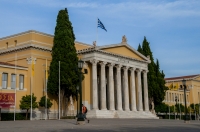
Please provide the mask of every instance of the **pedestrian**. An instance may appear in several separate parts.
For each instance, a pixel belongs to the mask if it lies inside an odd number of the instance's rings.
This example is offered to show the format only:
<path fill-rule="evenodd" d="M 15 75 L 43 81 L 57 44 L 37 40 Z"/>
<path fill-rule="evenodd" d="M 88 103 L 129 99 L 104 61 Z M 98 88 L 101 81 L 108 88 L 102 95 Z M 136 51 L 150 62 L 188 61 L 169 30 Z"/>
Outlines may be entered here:
<path fill-rule="evenodd" d="M 86 115 L 87 111 L 87 107 L 82 104 L 82 112 L 84 119 L 86 119 L 88 122 L 89 124 L 89 119 L 87 119 Z"/>

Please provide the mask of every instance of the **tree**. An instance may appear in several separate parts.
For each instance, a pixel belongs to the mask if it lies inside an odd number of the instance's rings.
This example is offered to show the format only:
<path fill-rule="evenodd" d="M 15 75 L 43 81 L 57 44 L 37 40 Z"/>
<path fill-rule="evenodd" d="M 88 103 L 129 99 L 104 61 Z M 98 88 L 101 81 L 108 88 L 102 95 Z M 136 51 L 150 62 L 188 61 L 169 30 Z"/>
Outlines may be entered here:
<path fill-rule="evenodd" d="M 142 48 L 139 43 L 138 50 L 141 54 L 142 54 L 147 57 L 149 56 L 152 63 L 148 64 L 148 69 L 149 71 L 147 75 L 148 85 L 148 90 L 149 100 L 152 101 L 153 99 L 155 106 L 161 104 L 164 99 L 165 93 L 165 92 L 167 89 L 167 87 L 165 85 L 165 79 L 164 81 L 165 73 L 164 75 L 163 71 L 160 71 L 160 67 L 158 59 L 156 63 L 154 61 L 153 54 L 150 48 L 150 45 L 146 38 L 145 36 L 142 44 Z"/>
<path fill-rule="evenodd" d="M 28 112 L 31 107 L 31 95 L 25 95 L 27 96 L 22 96 L 22 99 L 20 101 L 20 106 L 19 104 L 20 108 L 20 109 L 25 110 L 26 110 L 26 119 L 27 121 L 28 113 Z M 33 93 L 32 96 L 32 109 L 38 108 L 38 103 L 36 101 L 37 97 L 36 96 L 35 97 Z"/>
<path fill-rule="evenodd" d="M 51 108 L 53 104 L 52 103 L 48 97 L 47 100 L 47 106 L 46 105 L 46 96 L 42 96 L 44 97 L 41 97 L 39 104 L 40 107 L 47 107 L 47 110 L 48 120 L 49 118 L 49 108 Z"/>
<path fill-rule="evenodd" d="M 194 103 L 190 104 L 191 112 L 195 114 L 196 112 L 196 115 L 199 115 L 200 111 L 200 104 L 192 104 Z"/>
<path fill-rule="evenodd" d="M 58 91 L 59 91 L 58 87 L 59 83 L 59 60 L 60 62 L 60 81 L 61 97 L 61 111 L 62 109 L 63 100 L 65 97 L 69 98 L 71 94 L 72 95 L 76 95 L 76 87 L 79 81 L 79 78 L 75 67 L 77 67 L 78 60 L 74 42 L 75 40 L 75 36 L 73 32 L 73 28 L 71 22 L 70 22 L 67 9 L 63 10 L 60 10 L 57 17 L 57 23 L 55 28 L 53 44 L 52 51 L 52 60 L 50 66 L 50 71 L 49 78 L 47 86 L 48 86 L 48 92 L 53 95 L 58 95 Z"/>
<path fill-rule="evenodd" d="M 168 113 L 169 111 L 169 105 L 165 104 L 166 103 L 162 103 L 160 104 L 155 106 L 155 110 L 157 114 L 159 112 L 162 113 Z"/>

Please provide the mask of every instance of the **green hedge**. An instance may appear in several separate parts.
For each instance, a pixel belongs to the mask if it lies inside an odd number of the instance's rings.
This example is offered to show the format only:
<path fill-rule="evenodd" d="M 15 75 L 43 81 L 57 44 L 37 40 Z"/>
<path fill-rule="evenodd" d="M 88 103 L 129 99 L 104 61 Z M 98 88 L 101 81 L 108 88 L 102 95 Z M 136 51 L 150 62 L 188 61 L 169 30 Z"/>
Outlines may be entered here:
<path fill-rule="evenodd" d="M 75 119 L 77 117 L 73 116 L 63 116 L 65 117 L 61 117 L 61 119 Z"/>
<path fill-rule="evenodd" d="M 13 121 L 14 119 L 14 113 L 1 113 L 1 120 L 4 121 Z M 15 113 L 15 120 L 26 120 L 26 113 Z M 28 121 L 30 118 L 30 114 L 28 114 Z"/>

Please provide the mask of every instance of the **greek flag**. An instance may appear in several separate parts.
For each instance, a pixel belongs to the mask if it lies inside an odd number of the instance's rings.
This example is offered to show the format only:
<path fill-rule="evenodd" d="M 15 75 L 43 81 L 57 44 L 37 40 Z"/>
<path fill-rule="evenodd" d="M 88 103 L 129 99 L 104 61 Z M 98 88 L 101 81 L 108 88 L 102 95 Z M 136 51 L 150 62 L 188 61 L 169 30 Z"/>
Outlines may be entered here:
<path fill-rule="evenodd" d="M 96 27 L 99 27 L 103 29 L 107 32 L 107 31 L 102 22 L 98 19 L 98 26 Z"/>

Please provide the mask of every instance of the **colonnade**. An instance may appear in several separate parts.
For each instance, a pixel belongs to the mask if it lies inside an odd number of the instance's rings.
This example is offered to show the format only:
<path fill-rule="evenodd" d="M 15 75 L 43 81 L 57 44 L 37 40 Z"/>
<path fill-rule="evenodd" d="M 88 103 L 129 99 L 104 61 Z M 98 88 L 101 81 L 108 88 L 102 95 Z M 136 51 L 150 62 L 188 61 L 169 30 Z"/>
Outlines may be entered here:
<path fill-rule="evenodd" d="M 92 110 L 113 110 L 134 111 L 149 111 L 148 95 L 147 74 L 147 69 L 143 69 L 129 66 L 124 64 L 117 64 L 109 62 L 101 61 L 94 59 L 93 59 L 89 61 L 92 65 L 92 96 L 93 100 L 92 105 Z M 143 82 L 143 87 L 144 89 L 142 91 L 142 84 Z M 143 81 L 142 82 L 141 77 L 143 77 Z M 106 105 L 108 101 L 109 105 Z M 99 69 L 100 71 L 96 70 Z"/>

